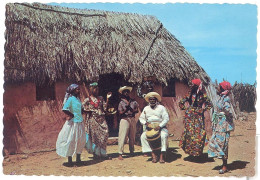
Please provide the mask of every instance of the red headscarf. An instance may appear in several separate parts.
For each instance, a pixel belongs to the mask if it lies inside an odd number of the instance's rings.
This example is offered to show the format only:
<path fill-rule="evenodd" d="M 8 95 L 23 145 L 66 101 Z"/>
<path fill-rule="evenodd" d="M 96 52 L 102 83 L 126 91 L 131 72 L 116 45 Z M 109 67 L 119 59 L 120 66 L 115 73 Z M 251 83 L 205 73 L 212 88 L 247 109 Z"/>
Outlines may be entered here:
<path fill-rule="evenodd" d="M 198 86 L 197 94 L 202 88 L 202 83 L 200 79 L 193 79 L 192 82 L 193 84 Z"/>
<path fill-rule="evenodd" d="M 231 84 L 229 82 L 225 81 L 222 82 L 218 84 L 225 90 L 225 91 L 220 94 L 222 94 L 227 95 L 231 89 Z"/>
<path fill-rule="evenodd" d="M 201 82 L 201 80 L 199 79 L 193 79 L 192 82 L 194 85 L 200 86 Z"/>

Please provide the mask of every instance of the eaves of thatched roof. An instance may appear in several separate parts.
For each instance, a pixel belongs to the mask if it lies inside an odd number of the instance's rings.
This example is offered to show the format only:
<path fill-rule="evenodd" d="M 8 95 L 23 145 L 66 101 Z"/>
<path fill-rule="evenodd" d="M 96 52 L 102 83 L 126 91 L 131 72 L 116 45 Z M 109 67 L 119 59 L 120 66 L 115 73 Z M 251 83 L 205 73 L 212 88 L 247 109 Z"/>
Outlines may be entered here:
<path fill-rule="evenodd" d="M 38 84 L 45 81 L 54 82 L 58 80 L 67 81 L 89 81 L 98 80 L 99 75 L 115 72 L 123 75 L 126 80 L 133 83 L 140 83 L 145 75 L 155 75 L 159 82 L 166 83 L 168 79 L 175 78 L 181 81 L 188 81 L 194 78 L 200 78 L 205 82 L 209 82 L 209 77 L 189 54 L 177 39 L 163 27 L 162 23 L 156 17 L 143 15 L 126 13 L 120 13 L 92 10 L 80 10 L 42 4 L 36 3 L 30 4 L 10 3 L 6 5 L 6 19 L 5 23 L 6 27 L 5 62 L 5 81 L 14 83 L 28 81 L 32 81 Z"/>

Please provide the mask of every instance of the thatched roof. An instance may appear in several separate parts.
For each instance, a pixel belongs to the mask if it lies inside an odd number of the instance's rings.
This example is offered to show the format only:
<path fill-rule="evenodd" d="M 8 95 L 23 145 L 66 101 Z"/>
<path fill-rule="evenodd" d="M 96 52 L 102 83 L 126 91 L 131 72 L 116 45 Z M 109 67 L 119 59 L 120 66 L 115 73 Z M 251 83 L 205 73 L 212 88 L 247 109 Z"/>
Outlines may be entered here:
<path fill-rule="evenodd" d="M 152 16 L 126 13 L 121 13 L 92 10 L 83 10 L 66 8 L 36 3 L 30 4 L 26 3 L 10 3 L 6 5 L 6 23 L 5 66 L 5 81 L 14 83 L 28 81 L 32 81 L 38 84 L 48 79 L 49 82 L 54 82 L 58 80 L 67 81 L 90 81 L 97 80 L 101 74 L 105 74 L 115 72 L 123 75 L 126 80 L 133 83 L 140 83 L 144 76 L 154 74 L 159 82 L 166 83 L 168 79 L 175 78 L 181 81 L 189 81 L 195 77 L 200 78 L 205 82 L 209 82 L 209 77 L 190 55 L 181 44 L 170 32 L 166 30 L 158 19 Z"/>

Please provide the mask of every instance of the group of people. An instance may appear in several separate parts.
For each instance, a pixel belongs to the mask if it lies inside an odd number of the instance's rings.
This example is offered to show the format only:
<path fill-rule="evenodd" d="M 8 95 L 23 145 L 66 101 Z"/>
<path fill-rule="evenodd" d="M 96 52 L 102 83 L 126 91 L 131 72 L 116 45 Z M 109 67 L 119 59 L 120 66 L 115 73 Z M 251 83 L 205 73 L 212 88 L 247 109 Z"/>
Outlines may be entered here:
<path fill-rule="evenodd" d="M 228 145 L 230 136 L 230 132 L 234 130 L 233 115 L 231 107 L 232 107 L 230 95 L 231 91 L 231 84 L 226 81 L 221 82 L 217 88 L 217 99 L 211 120 L 212 124 L 212 135 L 209 141 L 206 135 L 204 117 L 204 112 L 211 109 L 214 106 L 208 97 L 200 79 L 192 79 L 192 86 L 191 90 L 179 103 L 180 109 L 185 110 L 184 125 L 184 131 L 181 138 L 179 145 L 184 151 L 186 153 L 194 157 L 200 158 L 203 153 L 204 146 L 209 143 L 208 148 L 208 157 L 222 159 L 223 163 L 222 167 L 219 171 L 220 174 L 223 174 L 228 171 L 227 167 L 228 151 Z M 188 101 L 188 107 L 184 104 Z"/>
<path fill-rule="evenodd" d="M 112 93 L 109 92 L 105 101 L 102 96 L 98 96 L 98 83 L 90 83 L 90 95 L 81 103 L 79 98 L 80 92 L 79 85 L 73 84 L 67 88 L 63 104 L 63 111 L 67 116 L 67 120 L 59 133 L 56 145 L 56 150 L 57 154 L 63 157 L 68 157 L 68 164 L 72 166 L 72 156 L 76 153 L 76 162 L 81 163 L 81 153 L 85 147 L 89 153 L 93 154 L 93 159 L 112 159 L 107 154 L 106 150 L 108 138 L 108 128 L 105 117 L 108 110 L 107 106 Z M 201 157 L 204 147 L 208 142 L 205 129 L 204 112 L 211 109 L 213 105 L 207 95 L 204 87 L 200 79 L 193 79 L 191 90 L 179 103 L 180 108 L 185 111 L 184 122 L 184 129 L 179 144 L 186 154 L 195 157 Z M 169 120 L 169 115 L 166 108 L 161 103 L 161 96 L 156 92 L 150 92 L 143 97 L 147 103 L 138 118 L 143 127 L 143 132 L 140 138 L 142 149 L 144 156 L 151 154 L 153 163 L 159 162 L 165 163 L 168 144 L 168 131 L 166 126 Z M 230 131 L 234 130 L 233 118 L 229 94 L 231 89 L 231 83 L 224 81 L 217 87 L 218 99 L 212 115 L 212 136 L 209 142 L 208 153 L 209 157 L 219 158 L 223 160 L 223 165 L 219 172 L 221 174 L 227 172 L 228 146 Z M 118 159 L 123 161 L 124 145 L 128 138 L 130 155 L 134 157 L 134 149 L 136 130 L 136 114 L 140 111 L 138 103 L 130 97 L 130 93 L 133 87 L 127 86 L 122 86 L 118 91 L 121 95 L 121 100 L 118 106 L 118 112 L 120 120 L 118 139 Z M 82 113 L 86 113 L 86 119 L 84 122 Z"/>

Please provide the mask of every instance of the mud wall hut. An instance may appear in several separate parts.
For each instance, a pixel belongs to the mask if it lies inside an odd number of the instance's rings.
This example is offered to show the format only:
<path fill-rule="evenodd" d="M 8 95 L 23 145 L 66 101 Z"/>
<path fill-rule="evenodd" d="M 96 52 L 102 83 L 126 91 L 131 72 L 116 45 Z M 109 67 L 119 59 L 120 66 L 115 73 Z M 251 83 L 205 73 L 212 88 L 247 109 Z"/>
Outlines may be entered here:
<path fill-rule="evenodd" d="M 83 99 L 87 94 L 87 90 L 84 85 L 90 82 L 99 81 L 103 95 L 108 91 L 113 91 L 115 96 L 118 88 L 127 83 L 133 85 L 134 89 L 132 93 L 141 106 L 145 106 L 144 100 L 136 95 L 136 86 L 141 84 L 146 75 L 150 75 L 156 78 L 155 89 L 162 97 L 162 102 L 166 107 L 170 115 L 170 133 L 174 133 L 177 139 L 180 136 L 183 112 L 178 108 L 178 101 L 189 89 L 188 83 L 194 78 L 199 78 L 207 85 L 211 79 L 190 55 L 181 44 L 162 24 L 158 19 L 152 16 L 92 10 L 83 10 L 73 9 L 36 3 L 31 4 L 25 3 L 8 3 L 6 7 L 5 57 L 4 64 L 5 68 L 4 73 L 5 82 L 4 87 L 4 147 L 5 153 L 24 153 L 50 150 L 54 149 L 57 136 L 64 122 L 64 118 L 61 110 L 65 89 L 71 83 L 79 83 L 83 92 Z M 169 95 L 164 95 L 165 88 Z"/>

